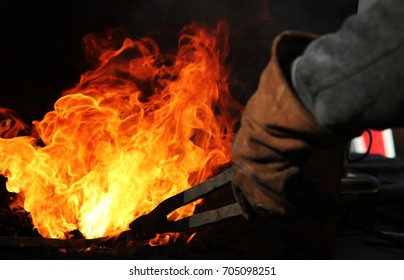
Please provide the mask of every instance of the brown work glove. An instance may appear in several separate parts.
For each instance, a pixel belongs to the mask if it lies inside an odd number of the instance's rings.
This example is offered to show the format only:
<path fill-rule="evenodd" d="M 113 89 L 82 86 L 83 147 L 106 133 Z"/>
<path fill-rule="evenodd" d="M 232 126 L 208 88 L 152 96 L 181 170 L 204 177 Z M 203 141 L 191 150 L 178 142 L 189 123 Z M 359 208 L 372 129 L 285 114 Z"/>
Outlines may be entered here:
<path fill-rule="evenodd" d="M 274 217 L 289 218 L 314 213 L 329 203 L 326 197 L 320 194 L 316 187 L 304 182 L 303 169 L 314 148 L 332 146 L 335 141 L 334 135 L 326 129 L 320 126 L 311 114 L 306 110 L 290 87 L 288 80 L 290 65 L 297 56 L 301 54 L 310 41 L 314 39 L 314 35 L 294 32 L 284 32 L 274 39 L 270 63 L 262 73 L 258 88 L 247 104 L 241 120 L 241 127 L 236 135 L 233 146 L 233 172 L 232 184 L 235 197 L 244 209 L 246 215 L 264 212 Z"/>

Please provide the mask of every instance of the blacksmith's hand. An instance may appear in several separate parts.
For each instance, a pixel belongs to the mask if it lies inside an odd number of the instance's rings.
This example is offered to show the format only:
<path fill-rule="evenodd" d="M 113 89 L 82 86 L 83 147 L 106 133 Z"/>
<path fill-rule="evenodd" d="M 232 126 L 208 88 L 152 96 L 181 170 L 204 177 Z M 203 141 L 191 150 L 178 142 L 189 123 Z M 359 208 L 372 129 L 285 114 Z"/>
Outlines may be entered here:
<path fill-rule="evenodd" d="M 294 58 L 301 54 L 306 46 L 314 39 L 314 35 L 287 31 L 274 38 L 270 62 L 261 75 L 258 88 L 247 104 L 241 120 L 241 126 L 235 138 L 233 146 L 233 169 L 232 186 L 236 199 L 241 205 L 247 217 L 264 212 L 272 217 L 284 219 L 293 218 L 304 213 L 305 206 L 311 202 L 304 197 L 311 192 L 309 186 L 302 185 L 302 169 L 315 148 L 321 146 L 329 146 L 333 137 L 332 133 L 319 125 L 315 118 L 306 110 L 291 88 L 288 79 L 290 66 Z"/>

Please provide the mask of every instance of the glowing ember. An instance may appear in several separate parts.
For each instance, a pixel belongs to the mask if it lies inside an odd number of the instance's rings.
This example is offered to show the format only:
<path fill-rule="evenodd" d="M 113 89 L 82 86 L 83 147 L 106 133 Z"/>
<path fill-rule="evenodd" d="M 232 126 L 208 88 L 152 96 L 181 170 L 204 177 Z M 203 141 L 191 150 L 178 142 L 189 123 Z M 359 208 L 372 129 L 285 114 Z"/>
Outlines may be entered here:
<path fill-rule="evenodd" d="M 86 36 L 85 40 L 89 53 L 98 54 L 99 64 L 97 68 L 82 75 L 78 85 L 64 93 L 54 106 L 55 110 L 46 114 L 42 121 L 34 121 L 34 133 L 30 136 L 16 136 L 25 126 L 4 108 L 0 112 L 3 120 L 0 125 L 0 173 L 7 177 L 7 190 L 19 193 L 19 203 L 31 214 L 34 225 L 43 237 L 68 238 L 68 232 L 78 229 L 86 238 L 92 238 L 115 235 L 128 228 L 129 223 L 139 216 L 147 213 L 163 200 L 208 178 L 217 167 L 230 161 L 230 150 L 233 127 L 241 108 L 230 96 L 226 83 L 227 73 L 222 65 L 228 51 L 224 25 L 220 23 L 215 30 L 206 30 L 193 25 L 185 28 L 180 38 L 177 56 L 161 56 L 156 44 L 150 39 L 135 41 L 126 38 L 119 49 L 111 47 L 115 42 L 100 39 L 93 35 Z M 190 215 L 196 207 L 194 203 L 171 214 L 169 218 L 173 220 Z M 168 237 L 164 236 L 152 241 L 156 244 L 167 242 Z M 45 145 L 37 144 L 39 137 Z"/>

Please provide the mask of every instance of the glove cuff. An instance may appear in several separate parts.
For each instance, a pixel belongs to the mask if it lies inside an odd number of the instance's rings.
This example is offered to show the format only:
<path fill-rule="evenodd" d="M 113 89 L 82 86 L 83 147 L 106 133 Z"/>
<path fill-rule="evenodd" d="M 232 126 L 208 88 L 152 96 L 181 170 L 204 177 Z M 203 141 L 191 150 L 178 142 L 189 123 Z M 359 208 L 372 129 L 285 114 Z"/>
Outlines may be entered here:
<path fill-rule="evenodd" d="M 241 120 L 241 127 L 235 138 L 233 145 L 233 155 L 234 171 L 232 182 L 236 198 L 247 213 L 252 210 L 265 209 L 273 216 L 283 217 L 291 216 L 302 208 L 296 209 L 296 202 L 291 203 L 290 197 L 305 197 L 306 189 L 303 185 L 305 165 L 315 149 L 321 147 L 332 147 L 338 141 L 331 132 L 321 126 L 309 111 L 303 105 L 292 90 L 287 77 L 284 73 L 293 61 L 315 37 L 316 35 L 298 32 L 288 31 L 282 33 L 274 39 L 271 60 L 261 76 L 258 88 L 247 104 Z"/>
<path fill-rule="evenodd" d="M 308 33 L 296 31 L 284 31 L 275 38 L 273 42 L 272 57 L 279 66 L 281 70 L 283 75 L 291 88 L 293 87 L 292 78 L 292 66 L 294 61 L 303 53 L 305 49 L 313 40 L 317 38 L 317 35 L 313 33 Z"/>

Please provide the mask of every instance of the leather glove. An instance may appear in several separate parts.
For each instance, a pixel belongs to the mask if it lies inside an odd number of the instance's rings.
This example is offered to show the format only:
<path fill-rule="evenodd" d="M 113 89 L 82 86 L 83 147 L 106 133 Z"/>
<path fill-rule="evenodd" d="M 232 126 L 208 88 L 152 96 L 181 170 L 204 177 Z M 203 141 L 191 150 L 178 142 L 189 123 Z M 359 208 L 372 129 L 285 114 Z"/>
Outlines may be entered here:
<path fill-rule="evenodd" d="M 247 104 L 241 120 L 241 126 L 236 135 L 233 145 L 233 169 L 232 186 L 236 199 L 244 210 L 246 217 L 263 212 L 273 217 L 278 217 L 283 219 L 292 219 L 299 216 L 318 211 L 323 206 L 329 204 L 329 200 L 318 191 L 315 187 L 304 181 L 303 170 L 314 149 L 320 147 L 332 147 L 335 143 L 335 135 L 325 128 L 320 126 L 316 120 L 305 108 L 290 87 L 288 79 L 290 66 L 293 61 L 316 36 L 310 34 L 288 31 L 280 34 L 274 39 L 271 55 L 271 60 L 261 76 L 258 88 Z"/>

